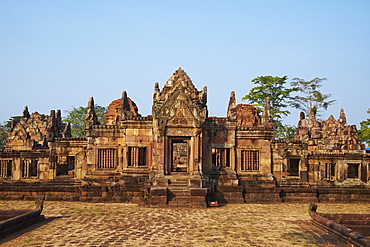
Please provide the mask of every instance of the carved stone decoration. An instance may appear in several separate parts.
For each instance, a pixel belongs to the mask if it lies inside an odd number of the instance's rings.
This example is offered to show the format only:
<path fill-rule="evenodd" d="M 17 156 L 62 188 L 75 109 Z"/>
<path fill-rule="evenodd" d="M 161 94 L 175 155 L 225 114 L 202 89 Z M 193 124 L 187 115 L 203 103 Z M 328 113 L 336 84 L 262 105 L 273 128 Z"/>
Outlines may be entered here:
<path fill-rule="evenodd" d="M 267 99 L 266 105 L 263 116 L 264 120 L 262 121 L 261 117 L 258 110 L 252 105 L 248 104 L 236 104 L 236 99 L 234 90 L 230 93 L 230 97 L 228 106 L 227 115 L 228 119 L 232 121 L 236 121 L 238 127 L 247 127 L 251 128 L 255 127 L 269 129 L 273 129 L 273 125 L 270 119 L 270 106 L 269 99 Z"/>
<path fill-rule="evenodd" d="M 61 137 L 61 135 L 62 129 L 61 131 L 62 126 L 61 117 L 61 113 L 59 109 L 56 114 L 54 109 L 50 111 L 50 116 L 48 120 L 47 134 L 46 136 L 48 141 L 50 141 L 55 137 Z"/>
<path fill-rule="evenodd" d="M 26 107 L 21 116 L 23 116 L 17 124 L 13 123 L 13 128 L 10 129 L 6 143 L 6 147 L 13 150 L 30 150 L 34 149 L 47 148 L 46 141 L 52 141 L 54 137 L 60 137 L 64 134 L 66 137 L 70 136 L 70 131 L 63 134 L 64 125 L 61 121 L 61 112 L 59 109 L 56 113 L 55 110 L 51 110 L 49 117 L 42 117 L 37 111 L 29 115 L 28 108 Z"/>
<path fill-rule="evenodd" d="M 223 144 L 227 143 L 228 139 L 228 130 L 226 127 L 222 126 L 217 126 L 217 128 L 213 129 L 208 131 L 208 135 L 210 139 L 210 143 L 211 142 L 215 144 Z"/>
<path fill-rule="evenodd" d="M 308 141 L 312 140 L 311 145 L 313 145 L 315 151 L 323 151 L 346 150 L 357 150 L 361 149 L 361 143 L 355 126 L 351 126 L 347 124 L 346 117 L 343 108 L 340 111 L 340 116 L 337 121 L 331 114 L 326 121 L 317 121 L 313 112 L 310 113 L 308 124 Z M 301 119 L 298 124 L 297 133 L 294 139 L 298 140 L 302 140 L 307 141 L 304 137 L 306 132 L 305 124 L 301 116 Z"/>
<path fill-rule="evenodd" d="M 100 124 L 97 119 L 97 116 L 95 112 L 94 105 L 94 101 L 93 97 L 90 97 L 88 101 L 88 106 L 87 113 L 85 119 L 86 119 L 85 128 L 88 129 L 92 127 L 94 125 L 98 125 Z"/>
<path fill-rule="evenodd" d="M 252 105 L 246 104 L 238 104 L 235 109 L 235 110 L 237 117 L 237 125 L 241 127 L 260 127 L 261 121 L 261 119 L 259 115 L 259 111 Z"/>
<path fill-rule="evenodd" d="M 109 104 L 107 113 L 104 116 L 106 126 L 107 125 L 120 125 L 120 122 L 123 121 L 128 118 L 133 117 L 138 117 L 142 116 L 138 113 L 138 108 L 134 101 L 130 99 L 127 95 L 126 91 L 122 91 L 122 98 L 113 101 Z"/>
<path fill-rule="evenodd" d="M 205 86 L 203 91 L 198 91 L 193 84 L 191 80 L 185 72 L 180 67 L 168 80 L 161 92 L 159 89 L 158 83 L 155 84 L 155 87 L 153 99 L 154 100 L 152 108 L 153 122 L 160 135 L 164 135 L 164 133 L 166 126 L 170 126 L 177 127 L 181 126 L 186 127 L 195 127 L 200 128 L 207 118 L 208 114 L 206 103 L 207 101 L 207 90 Z"/>

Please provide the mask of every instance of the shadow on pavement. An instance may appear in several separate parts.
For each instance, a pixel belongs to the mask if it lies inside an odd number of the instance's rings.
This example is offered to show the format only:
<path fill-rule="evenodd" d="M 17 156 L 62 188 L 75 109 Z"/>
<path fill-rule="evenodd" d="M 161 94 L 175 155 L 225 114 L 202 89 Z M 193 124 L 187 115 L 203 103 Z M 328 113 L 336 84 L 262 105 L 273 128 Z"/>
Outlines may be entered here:
<path fill-rule="evenodd" d="M 55 217 L 49 217 L 42 221 L 25 228 L 22 229 L 5 237 L 1 239 L 0 240 L 0 245 L 12 240 L 21 236 L 26 233 L 30 232 L 36 229 L 53 221 L 57 219 L 71 217 L 69 216 L 59 216 Z"/>

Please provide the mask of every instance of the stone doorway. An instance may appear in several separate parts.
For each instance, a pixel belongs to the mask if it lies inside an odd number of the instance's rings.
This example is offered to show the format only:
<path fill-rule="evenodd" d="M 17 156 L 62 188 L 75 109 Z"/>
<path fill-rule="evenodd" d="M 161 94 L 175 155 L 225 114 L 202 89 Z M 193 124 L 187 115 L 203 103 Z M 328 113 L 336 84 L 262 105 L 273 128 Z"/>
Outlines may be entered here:
<path fill-rule="evenodd" d="M 189 146 L 188 139 L 172 139 L 171 142 L 171 173 L 177 172 L 186 173 L 188 172 L 189 156 Z"/>

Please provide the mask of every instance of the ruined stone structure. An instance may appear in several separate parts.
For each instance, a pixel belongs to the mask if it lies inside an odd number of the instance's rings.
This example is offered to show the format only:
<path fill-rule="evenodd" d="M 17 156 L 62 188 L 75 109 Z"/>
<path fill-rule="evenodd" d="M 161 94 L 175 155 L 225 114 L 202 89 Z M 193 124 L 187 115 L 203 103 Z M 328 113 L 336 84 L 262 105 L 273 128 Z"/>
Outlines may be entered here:
<path fill-rule="evenodd" d="M 299 120 L 295 139 L 289 142 L 273 139 L 273 125 L 270 119 L 270 103 L 268 98 L 264 110 L 261 114 L 254 106 L 246 104 L 236 104 L 235 92 L 231 92 L 226 118 L 208 117 L 206 86 L 199 92 L 185 72 L 179 67 L 162 88 L 155 82 L 151 116 L 141 116 L 135 103 L 124 90 L 120 99 L 112 101 L 105 116 L 105 123 L 99 123 L 94 108 L 94 98 L 89 98 L 86 119 L 86 138 L 73 138 L 70 134 L 70 126 L 62 123 L 60 111 L 51 111 L 50 117 L 42 117 L 37 112 L 30 115 L 26 107 L 19 122 L 12 127 L 6 145 L 6 150 L 0 152 L 1 177 L 0 198 L 17 199 L 33 199 L 40 196 L 58 200 L 103 201 L 130 201 L 165 206 L 205 206 L 211 201 L 230 203 L 257 202 L 361 200 L 369 200 L 370 154 L 365 153 L 360 143 L 355 126 L 347 125 L 343 109 L 338 120 L 331 116 L 325 121 L 318 122 L 312 114 L 307 120 L 302 112 Z"/>

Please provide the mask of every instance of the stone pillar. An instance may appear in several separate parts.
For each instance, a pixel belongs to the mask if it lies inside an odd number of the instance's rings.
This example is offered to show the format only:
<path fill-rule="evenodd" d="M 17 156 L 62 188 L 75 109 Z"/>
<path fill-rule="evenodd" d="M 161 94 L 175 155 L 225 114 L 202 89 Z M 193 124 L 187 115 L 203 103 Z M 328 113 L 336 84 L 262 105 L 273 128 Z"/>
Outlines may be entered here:
<path fill-rule="evenodd" d="M 21 158 L 19 157 L 14 157 L 13 160 L 13 178 L 18 180 L 21 179 L 22 174 L 21 167 Z"/>
<path fill-rule="evenodd" d="M 78 153 L 75 156 L 75 178 L 80 179 L 84 178 L 86 174 L 87 170 L 87 164 L 86 153 L 83 151 Z"/>
<path fill-rule="evenodd" d="M 304 158 L 301 158 L 299 170 L 300 172 L 300 176 L 301 180 L 307 182 L 308 180 L 308 168 L 307 159 L 303 157 Z"/>
<path fill-rule="evenodd" d="M 360 165 L 361 172 L 360 176 L 362 177 L 360 177 L 362 182 L 366 183 L 367 181 L 367 165 L 365 161 L 362 161 L 362 163 Z"/>
<path fill-rule="evenodd" d="M 96 158 L 98 150 L 97 149 L 95 145 L 94 141 L 92 137 L 88 137 L 87 140 L 88 144 L 87 145 L 87 155 L 86 160 L 87 158 L 87 170 L 90 171 L 95 171 L 96 169 L 97 163 Z"/>
<path fill-rule="evenodd" d="M 167 136 L 165 137 L 160 137 L 158 138 L 162 138 L 162 142 L 158 144 L 158 156 L 159 154 L 158 170 L 163 171 L 165 175 L 166 175 L 170 174 L 171 170 L 170 151 L 170 145 L 171 145 L 170 141 Z"/>
<path fill-rule="evenodd" d="M 338 160 L 337 163 L 337 175 L 338 175 L 337 177 L 339 182 L 343 182 L 345 180 L 347 176 L 346 174 L 347 170 L 345 166 L 347 165 L 342 161 L 344 160 Z"/>
<path fill-rule="evenodd" d="M 235 146 L 232 146 L 230 149 L 230 170 L 235 171 L 236 171 L 236 150 Z"/>

